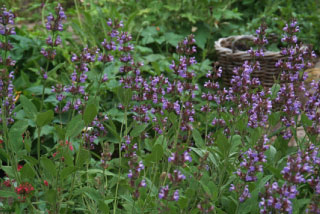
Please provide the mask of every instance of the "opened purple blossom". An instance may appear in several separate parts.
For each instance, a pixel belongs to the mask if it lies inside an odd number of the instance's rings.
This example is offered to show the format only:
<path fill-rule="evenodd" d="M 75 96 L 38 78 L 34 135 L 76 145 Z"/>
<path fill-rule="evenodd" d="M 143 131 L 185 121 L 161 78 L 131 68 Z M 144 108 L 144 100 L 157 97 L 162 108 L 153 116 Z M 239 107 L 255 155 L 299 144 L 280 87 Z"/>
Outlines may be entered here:
<path fill-rule="evenodd" d="M 184 154 L 184 161 L 187 161 L 192 162 L 192 159 L 189 153 L 187 152 L 189 151 L 185 151 Z"/>
<path fill-rule="evenodd" d="M 161 187 L 159 193 L 158 197 L 160 198 L 158 199 L 166 199 L 166 197 L 167 197 L 169 192 L 169 188 L 167 184 L 165 187 Z"/>
<path fill-rule="evenodd" d="M 128 178 L 132 178 L 133 174 L 132 175 L 132 170 L 130 170 L 129 169 Z"/>
<path fill-rule="evenodd" d="M 174 192 L 173 199 L 176 201 L 180 200 L 179 199 L 179 190 L 177 190 Z"/>

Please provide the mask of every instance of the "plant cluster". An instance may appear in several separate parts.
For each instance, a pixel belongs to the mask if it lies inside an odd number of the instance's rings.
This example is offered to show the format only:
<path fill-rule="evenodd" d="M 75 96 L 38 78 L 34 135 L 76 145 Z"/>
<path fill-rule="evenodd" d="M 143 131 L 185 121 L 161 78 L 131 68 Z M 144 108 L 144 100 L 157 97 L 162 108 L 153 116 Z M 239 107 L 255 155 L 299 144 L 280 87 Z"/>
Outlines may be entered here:
<path fill-rule="evenodd" d="M 295 19 L 283 27 L 283 40 L 285 47 L 281 51 L 282 58 L 276 63 L 279 73 L 272 88 L 264 88 L 258 79 L 251 76 L 252 71 L 261 70 L 259 60 L 263 59 L 268 30 L 264 24 L 257 29 L 255 43 L 258 48 L 248 50 L 253 59 L 245 62 L 242 66 L 235 68 L 230 87 L 225 87 L 219 80 L 224 70 L 215 63 L 210 69 L 197 58 L 197 37 L 191 34 L 177 43 L 166 69 L 155 72 L 149 67 L 150 62 L 143 62 L 135 45 L 134 38 L 126 29 L 125 22 L 115 18 L 106 19 L 105 37 L 98 42 L 91 42 L 78 51 L 65 51 L 69 44 L 65 38 L 64 26 L 67 16 L 59 3 L 43 24 L 47 31 L 47 38 L 32 51 L 38 51 L 38 59 L 19 52 L 24 43 L 33 42 L 17 36 L 14 24 L 15 15 L 5 7 L 1 7 L 0 20 L 1 48 L 0 73 L 0 102 L 1 106 L 0 143 L 0 164 L 2 172 L 0 209 L 11 212 L 54 213 L 272 213 L 320 213 L 320 196 L 319 111 L 318 113 L 320 81 L 307 85 L 305 69 L 311 67 L 315 52 L 299 43 L 296 35 L 300 29 Z M 21 63 L 25 61 L 32 64 L 30 72 L 21 70 Z M 298 134 L 298 128 L 304 129 L 305 135 L 302 139 Z M 289 147 L 289 141 L 295 141 L 294 145 Z"/>

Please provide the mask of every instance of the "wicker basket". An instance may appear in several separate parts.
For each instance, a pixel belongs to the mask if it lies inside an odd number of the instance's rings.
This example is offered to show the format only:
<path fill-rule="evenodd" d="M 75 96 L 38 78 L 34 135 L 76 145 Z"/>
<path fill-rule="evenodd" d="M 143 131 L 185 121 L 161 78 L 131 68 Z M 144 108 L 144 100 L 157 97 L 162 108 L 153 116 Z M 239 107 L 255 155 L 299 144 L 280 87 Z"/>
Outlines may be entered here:
<path fill-rule="evenodd" d="M 246 51 L 236 50 L 236 44 L 242 40 L 249 40 L 253 41 L 255 37 L 251 35 L 242 35 L 238 36 L 232 36 L 225 38 L 221 38 L 215 42 L 215 48 L 218 54 L 218 61 L 222 68 L 223 74 L 222 72 L 222 77 L 225 84 L 230 85 L 230 81 L 233 75 L 232 71 L 233 71 L 234 67 L 238 67 L 242 65 L 246 60 L 251 60 L 251 56 Z M 262 69 L 258 71 L 254 70 L 251 77 L 257 77 L 260 81 L 263 86 L 270 87 L 273 85 L 275 79 L 277 78 L 279 71 L 275 66 L 276 62 L 283 57 L 280 52 L 276 52 L 266 51 L 263 58 L 259 60 L 261 68 Z"/>

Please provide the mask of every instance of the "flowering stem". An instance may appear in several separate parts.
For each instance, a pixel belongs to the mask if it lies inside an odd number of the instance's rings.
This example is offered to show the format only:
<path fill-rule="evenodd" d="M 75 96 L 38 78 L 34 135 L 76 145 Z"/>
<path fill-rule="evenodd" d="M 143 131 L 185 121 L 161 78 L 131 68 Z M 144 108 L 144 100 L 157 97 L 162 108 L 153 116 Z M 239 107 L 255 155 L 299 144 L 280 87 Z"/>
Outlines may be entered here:
<path fill-rule="evenodd" d="M 40 166 L 40 144 L 41 142 L 40 141 L 41 127 L 38 127 L 38 131 L 37 146 L 37 152 L 38 162 Z"/>
<path fill-rule="evenodd" d="M 5 48 L 3 61 L 5 69 L 7 66 L 6 66 L 7 52 L 7 48 Z M 8 37 L 9 36 L 5 35 L 5 45 L 8 45 Z M 6 29 L 6 25 L 4 25 L 5 30 Z"/>
<path fill-rule="evenodd" d="M 77 0 L 74 0 L 75 7 L 77 12 L 77 15 L 80 27 L 83 33 L 83 28 L 81 20 L 79 8 L 77 2 Z M 81 39 L 83 44 L 86 44 L 87 43 L 86 38 L 85 36 L 84 40 L 84 42 L 81 36 L 80 39 Z"/>
<path fill-rule="evenodd" d="M 41 98 L 40 111 L 41 112 L 43 108 L 44 103 L 44 99 L 45 87 L 46 80 L 43 80 L 43 86 Z M 47 72 L 49 64 L 49 61 L 47 61 L 46 71 L 44 72 Z"/>
<path fill-rule="evenodd" d="M 45 87 L 46 80 L 47 79 L 43 78 L 43 86 L 41 99 L 40 112 L 42 111 L 44 103 L 44 99 Z M 47 59 L 46 68 L 45 73 L 44 71 L 44 75 L 48 72 L 49 64 L 49 59 Z M 54 35 L 55 37 L 54 31 L 52 31 L 52 39 L 54 42 Z M 54 47 L 53 49 L 54 45 L 53 47 L 53 42 L 52 41 L 51 47 L 51 51 L 53 51 Z"/>
<path fill-rule="evenodd" d="M 205 130 L 205 140 L 204 138 L 205 142 L 205 145 L 207 145 L 207 140 L 208 126 L 208 111 L 206 111 L 205 124 L 206 125 Z M 209 103 L 207 100 L 207 105 L 209 108 Z"/>
<path fill-rule="evenodd" d="M 135 212 L 135 208 L 134 210 L 135 206 L 135 199 L 132 206 L 132 208 L 131 213 L 134 214 Z"/>
<path fill-rule="evenodd" d="M 41 16 L 42 20 L 42 25 L 45 26 L 45 20 L 44 22 L 45 17 L 44 19 L 44 14 L 45 8 L 48 2 L 48 0 L 46 0 L 42 8 L 42 15 L 41 13 L 42 17 Z"/>
<path fill-rule="evenodd" d="M 14 151 L 10 142 L 9 143 L 8 133 L 8 129 L 6 115 L 6 110 L 5 105 L 3 102 L 2 109 L 2 121 L 3 135 L 3 139 L 5 143 L 6 151 L 8 155 L 8 160 L 7 158 L 8 163 L 7 163 L 9 167 L 11 162 L 11 164 L 15 175 L 15 177 L 19 183 L 21 180 L 19 175 L 17 172 L 17 162 L 14 155 Z M 9 151 L 9 147 L 10 145 L 10 149 Z"/>
<path fill-rule="evenodd" d="M 154 185 L 155 180 L 157 173 L 153 170 L 155 170 L 157 166 L 158 165 L 154 163 L 152 167 L 152 172 L 153 176 L 151 185 L 150 189 L 152 189 Z M 143 210 L 146 204 L 147 200 L 149 197 L 151 193 L 151 192 L 150 190 L 147 196 L 144 201 L 142 209 Z M 162 135 L 164 136 L 162 141 L 160 145 L 163 145 L 165 139 L 165 135 L 167 134 Z"/>
<path fill-rule="evenodd" d="M 59 213 L 60 209 L 59 208 L 59 203 L 56 202 L 59 201 L 59 191 L 56 191 L 56 195 L 57 195 L 55 203 L 57 205 L 55 206 L 54 207 L 55 212 L 53 213 Z M 58 184 L 59 178 L 58 180 L 61 169 L 61 161 L 59 161 L 59 166 L 56 178 L 56 183 L 55 188 L 58 189 Z"/>
<path fill-rule="evenodd" d="M 121 142 L 120 140 L 119 145 L 119 164 L 118 179 L 116 187 L 115 198 L 113 206 L 113 214 L 116 214 L 117 202 L 118 187 L 119 187 L 121 171 L 121 162 L 122 158 L 121 153 L 121 144 L 123 136 L 122 131 L 123 133 L 123 124 L 125 123 L 126 130 L 125 131 L 125 135 L 126 137 L 127 129 L 127 107 L 126 105 L 125 110 L 124 119 L 122 120 L 124 120 L 121 126 L 120 135 Z"/>
<path fill-rule="evenodd" d="M 180 112 L 178 126 L 175 137 L 174 141 L 174 145 L 173 148 L 177 148 L 176 147 L 178 141 L 178 139 L 180 132 L 181 124 L 183 109 L 182 111 L 183 106 L 183 102 L 182 101 Z M 167 171 L 167 173 L 169 173 L 171 168 L 171 164 L 172 165 L 170 161 L 168 164 Z M 167 178 L 167 176 L 165 176 L 162 186 L 164 186 Z"/>
<path fill-rule="evenodd" d="M 218 187 L 219 192 L 218 193 L 218 199 L 217 199 L 219 202 L 221 195 L 222 197 L 222 190 L 221 190 L 224 178 L 223 180 L 223 178 L 225 175 L 227 168 L 227 164 L 229 160 L 229 157 L 230 149 L 228 149 L 226 156 L 224 160 L 225 164 L 223 164 L 223 168 L 221 174 L 220 172 Z M 230 143 L 232 143 L 232 139 L 234 135 L 234 130 L 233 130 L 229 133 L 231 133 Z"/>
<path fill-rule="evenodd" d="M 96 98 L 100 90 L 101 85 L 102 81 L 102 76 L 103 78 L 102 73 L 101 71 L 100 75 L 101 76 L 97 78 L 98 83 L 98 87 L 95 94 L 94 99 L 95 101 L 96 99 Z"/>
<path fill-rule="evenodd" d="M 5 145 L 6 149 L 6 153 L 9 154 L 10 154 L 8 149 L 9 147 L 8 136 L 7 138 L 8 134 L 7 119 L 6 120 L 5 102 L 2 102 L 3 105 L 1 106 L 2 108 L 2 122 L 3 134 L 3 138 Z M 10 160 L 8 158 L 8 164 L 10 164 Z"/>

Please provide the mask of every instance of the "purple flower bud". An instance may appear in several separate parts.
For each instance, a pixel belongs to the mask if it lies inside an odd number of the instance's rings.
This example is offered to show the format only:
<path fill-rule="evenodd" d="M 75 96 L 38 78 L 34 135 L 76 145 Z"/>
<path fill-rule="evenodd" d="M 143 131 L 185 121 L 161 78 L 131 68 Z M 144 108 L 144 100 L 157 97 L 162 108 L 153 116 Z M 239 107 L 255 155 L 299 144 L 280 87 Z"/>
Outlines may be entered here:
<path fill-rule="evenodd" d="M 192 162 L 192 158 L 191 157 L 187 151 L 185 151 L 184 154 L 184 160 L 187 161 Z"/>
<path fill-rule="evenodd" d="M 235 191 L 235 187 L 234 184 L 231 184 L 229 190 L 230 191 Z"/>
<path fill-rule="evenodd" d="M 112 21 L 110 17 L 109 20 L 108 19 L 107 23 L 111 28 L 112 24 Z"/>
<path fill-rule="evenodd" d="M 55 41 L 55 46 L 57 46 L 61 44 L 61 39 L 60 35 L 58 35 Z"/>
<path fill-rule="evenodd" d="M 142 187 L 146 187 L 146 182 L 144 178 L 140 183 L 141 188 Z"/>
<path fill-rule="evenodd" d="M 177 190 L 174 192 L 173 199 L 176 201 L 180 200 L 179 199 L 179 190 Z"/>
<path fill-rule="evenodd" d="M 133 174 L 132 175 L 132 170 L 130 169 L 128 174 L 128 178 L 132 178 Z"/>

